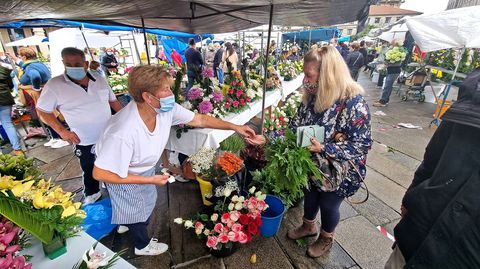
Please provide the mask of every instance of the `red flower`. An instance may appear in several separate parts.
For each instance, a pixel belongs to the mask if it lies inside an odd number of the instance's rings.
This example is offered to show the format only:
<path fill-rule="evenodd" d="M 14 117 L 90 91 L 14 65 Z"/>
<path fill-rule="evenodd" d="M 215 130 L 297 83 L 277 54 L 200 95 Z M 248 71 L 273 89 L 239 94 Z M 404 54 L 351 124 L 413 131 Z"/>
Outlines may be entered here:
<path fill-rule="evenodd" d="M 223 105 L 228 109 L 230 106 L 230 102 L 229 104 L 228 102 Z"/>
<path fill-rule="evenodd" d="M 221 243 L 227 243 L 229 240 L 229 238 L 227 234 L 221 234 L 220 236 L 219 234 L 218 241 Z"/>
<path fill-rule="evenodd" d="M 243 87 L 243 82 L 241 80 L 239 83 L 240 88 L 241 87 Z"/>
<path fill-rule="evenodd" d="M 247 97 L 246 100 L 248 102 L 252 101 L 251 100 L 251 98 Z"/>
<path fill-rule="evenodd" d="M 232 82 L 232 86 L 236 86 L 236 84 L 237 84 L 235 80 L 233 81 Z"/>
<path fill-rule="evenodd" d="M 239 102 L 238 101 L 234 101 L 233 104 L 233 105 L 236 109 L 239 105 Z"/>
<path fill-rule="evenodd" d="M 243 105 L 245 105 L 245 100 L 244 99 L 240 99 L 240 103 Z"/>
<path fill-rule="evenodd" d="M 262 220 L 260 215 L 256 217 L 258 218 L 255 219 L 255 223 L 258 227 L 262 226 Z"/>
<path fill-rule="evenodd" d="M 248 225 L 248 232 L 253 235 L 256 236 L 254 235 L 258 235 L 259 230 L 257 224 L 256 226 L 253 222 L 252 224 Z"/>
<path fill-rule="evenodd" d="M 243 214 L 242 214 L 239 219 L 240 223 L 243 225 L 245 225 L 249 223 L 249 217 L 247 215 Z"/>
<path fill-rule="evenodd" d="M 230 214 L 228 213 L 224 213 L 221 218 L 221 222 L 226 224 L 230 219 Z"/>
<path fill-rule="evenodd" d="M 233 88 L 232 90 L 231 88 L 228 92 L 229 94 L 233 94 L 234 92 Z"/>

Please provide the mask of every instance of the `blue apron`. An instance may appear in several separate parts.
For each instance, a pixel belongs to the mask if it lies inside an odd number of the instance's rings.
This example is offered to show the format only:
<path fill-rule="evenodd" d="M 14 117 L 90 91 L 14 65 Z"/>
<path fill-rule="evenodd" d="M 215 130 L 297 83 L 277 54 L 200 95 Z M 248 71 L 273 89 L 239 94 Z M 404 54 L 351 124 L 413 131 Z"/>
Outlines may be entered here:
<path fill-rule="evenodd" d="M 157 192 L 156 185 L 150 184 L 110 184 L 106 184 L 112 203 L 112 224 L 131 224 L 145 222 L 151 215 L 155 206 L 157 198 Z M 151 176 L 155 174 L 155 168 L 153 168 L 139 175 L 143 176 Z"/>

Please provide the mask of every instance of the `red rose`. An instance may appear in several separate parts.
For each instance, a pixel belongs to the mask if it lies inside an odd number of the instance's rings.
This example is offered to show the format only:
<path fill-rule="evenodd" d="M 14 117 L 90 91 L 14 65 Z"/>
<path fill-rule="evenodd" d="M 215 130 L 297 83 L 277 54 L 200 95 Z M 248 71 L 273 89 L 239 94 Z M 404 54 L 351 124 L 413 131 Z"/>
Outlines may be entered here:
<path fill-rule="evenodd" d="M 260 216 L 257 216 L 256 220 L 255 218 L 255 224 L 259 227 L 263 226 L 262 225 L 262 220 Z"/>
<path fill-rule="evenodd" d="M 285 118 L 281 116 L 279 118 L 280 121 L 284 121 Z"/>
<path fill-rule="evenodd" d="M 251 100 L 248 96 L 246 99 L 247 102 L 250 102 Z"/>
<path fill-rule="evenodd" d="M 257 235 L 259 230 L 257 224 L 256 226 L 253 222 L 252 224 L 248 225 L 248 232 L 253 235 Z"/>
<path fill-rule="evenodd" d="M 243 225 L 245 225 L 249 223 L 249 217 L 247 215 L 243 214 L 242 214 L 239 219 L 240 223 Z"/>
<path fill-rule="evenodd" d="M 245 100 L 244 99 L 240 99 L 240 102 L 243 106 L 245 104 Z"/>
<path fill-rule="evenodd" d="M 239 105 L 239 102 L 238 101 L 234 101 L 233 104 L 233 105 L 236 109 Z"/>
<path fill-rule="evenodd" d="M 233 88 L 232 90 L 231 88 L 228 92 L 229 94 L 233 94 L 234 92 Z"/>
<path fill-rule="evenodd" d="M 235 80 L 233 81 L 232 82 L 232 86 L 236 86 L 236 84 L 237 84 Z"/>
<path fill-rule="evenodd" d="M 242 87 L 243 87 L 243 82 L 239 82 L 239 86 Z"/>

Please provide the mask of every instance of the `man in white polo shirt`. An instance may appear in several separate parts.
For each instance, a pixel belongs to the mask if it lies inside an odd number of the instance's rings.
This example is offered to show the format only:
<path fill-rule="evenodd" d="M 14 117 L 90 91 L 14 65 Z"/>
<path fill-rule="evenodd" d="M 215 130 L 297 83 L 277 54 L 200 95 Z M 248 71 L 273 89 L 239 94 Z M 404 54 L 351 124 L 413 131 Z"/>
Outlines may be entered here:
<path fill-rule="evenodd" d="M 75 155 L 79 158 L 81 167 L 83 171 L 84 189 L 85 198 L 84 204 L 92 203 L 99 199 L 101 195 L 98 181 L 91 176 L 95 161 L 94 146 L 99 138 L 111 116 L 111 108 L 115 111 L 119 111 L 122 107 L 105 79 L 99 76 L 88 73 L 88 63 L 85 59 L 85 54 L 81 50 L 71 47 L 63 49 L 61 53 L 66 73 L 53 78 L 47 82 L 37 104 L 37 109 L 42 118 L 66 141 L 74 145 Z M 63 115 L 70 129 L 66 129 L 57 119 L 53 113 L 57 108 Z"/>

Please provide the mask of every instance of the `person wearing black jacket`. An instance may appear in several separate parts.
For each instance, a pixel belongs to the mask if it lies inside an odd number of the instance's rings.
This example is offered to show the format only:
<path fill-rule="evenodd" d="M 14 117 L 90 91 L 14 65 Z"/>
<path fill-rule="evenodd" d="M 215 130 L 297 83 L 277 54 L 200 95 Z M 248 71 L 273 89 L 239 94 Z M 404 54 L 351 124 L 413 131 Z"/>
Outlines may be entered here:
<path fill-rule="evenodd" d="M 109 76 L 118 72 L 118 62 L 111 48 L 110 48 L 106 50 L 106 55 L 102 57 L 101 62 L 102 68 L 107 76 Z"/>
<path fill-rule="evenodd" d="M 202 71 L 202 67 L 204 63 L 201 53 L 196 49 L 196 44 L 194 39 L 190 37 L 189 42 L 189 47 L 185 52 L 185 56 L 187 64 L 187 70 L 188 84 L 186 90 L 184 94 L 185 96 L 193 85 L 195 80 L 198 76 L 199 77 Z"/>
<path fill-rule="evenodd" d="M 6 133 L 14 151 L 13 152 L 14 155 L 23 155 L 23 151 L 22 151 L 19 137 L 13 124 L 11 119 L 12 107 L 15 103 L 14 99 L 11 93 L 14 86 L 13 83 L 12 78 L 10 75 L 12 71 L 12 66 L 1 60 L 0 61 L 0 123 L 3 127 Z"/>
<path fill-rule="evenodd" d="M 365 41 L 361 40 L 363 41 L 360 41 L 360 46 L 359 51 L 362 55 L 364 60 L 363 63 L 362 67 L 367 65 L 367 58 L 368 52 L 366 48 L 365 47 Z"/>
<path fill-rule="evenodd" d="M 215 46 L 216 51 L 213 62 L 213 69 L 215 73 L 215 77 L 219 78 L 220 77 L 218 73 L 221 72 L 223 73 L 223 69 L 219 68 L 221 62 L 224 51 L 220 44 L 216 43 L 215 42 L 214 48 Z M 223 75 L 221 76 L 223 77 Z"/>
<path fill-rule="evenodd" d="M 403 268 L 480 268 L 480 135 L 480 68 L 469 74 L 460 87 L 458 101 L 444 114 L 441 124 L 431 139 L 426 149 L 423 161 L 415 173 L 412 183 L 407 190 L 402 202 L 402 218 L 394 230 L 396 242 L 393 252 L 385 267 L 386 269 Z"/>
<path fill-rule="evenodd" d="M 359 73 L 359 71 L 364 64 L 364 59 L 362 53 L 359 52 L 359 47 L 360 47 L 358 42 L 353 42 L 351 46 L 353 50 L 352 52 L 347 55 L 346 62 L 348 67 L 351 75 L 354 80 L 357 81 Z"/>

